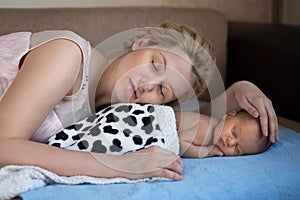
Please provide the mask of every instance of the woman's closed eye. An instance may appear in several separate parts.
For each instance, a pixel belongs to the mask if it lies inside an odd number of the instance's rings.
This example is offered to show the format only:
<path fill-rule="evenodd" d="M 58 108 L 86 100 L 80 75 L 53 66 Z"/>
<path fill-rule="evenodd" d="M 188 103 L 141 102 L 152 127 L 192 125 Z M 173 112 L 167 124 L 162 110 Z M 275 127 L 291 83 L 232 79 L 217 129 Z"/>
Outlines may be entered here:
<path fill-rule="evenodd" d="M 163 87 L 162 83 L 161 85 L 160 83 L 160 92 L 162 96 L 164 96 Z"/>
<path fill-rule="evenodd" d="M 163 72 L 164 68 L 163 65 L 157 62 L 156 63 L 154 59 L 150 61 L 152 62 L 151 63 L 153 68 L 155 72 L 159 73 Z"/>
<path fill-rule="evenodd" d="M 151 60 L 152 67 L 153 67 L 156 72 L 158 72 L 158 69 L 154 60 Z"/>

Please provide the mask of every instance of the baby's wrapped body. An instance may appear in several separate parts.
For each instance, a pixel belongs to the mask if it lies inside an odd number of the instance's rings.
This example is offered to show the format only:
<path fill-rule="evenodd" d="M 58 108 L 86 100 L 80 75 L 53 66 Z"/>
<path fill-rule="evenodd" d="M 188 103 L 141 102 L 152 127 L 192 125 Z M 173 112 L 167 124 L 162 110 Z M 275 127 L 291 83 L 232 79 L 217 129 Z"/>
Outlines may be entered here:
<path fill-rule="evenodd" d="M 179 140 L 176 128 L 176 124 L 174 112 L 172 108 L 168 106 L 146 104 L 120 103 L 109 106 L 91 116 L 84 119 L 56 134 L 49 138 L 47 142 L 50 145 L 68 149 L 75 150 L 109 154 L 118 155 L 134 151 L 150 146 L 155 145 L 173 152 L 179 155 Z"/>

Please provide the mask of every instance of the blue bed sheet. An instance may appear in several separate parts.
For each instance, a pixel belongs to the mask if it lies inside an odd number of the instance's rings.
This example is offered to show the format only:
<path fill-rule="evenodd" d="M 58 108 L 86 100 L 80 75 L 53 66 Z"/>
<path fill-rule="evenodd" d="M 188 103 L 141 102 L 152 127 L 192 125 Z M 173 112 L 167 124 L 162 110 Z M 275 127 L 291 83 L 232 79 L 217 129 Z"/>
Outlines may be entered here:
<path fill-rule="evenodd" d="M 104 199 L 108 200 L 113 199 L 136 199 L 140 200 L 155 199 L 223 199 L 221 200 L 231 199 L 300 199 L 300 134 L 281 126 L 280 131 L 280 140 L 275 144 L 266 152 L 262 154 L 238 157 L 220 157 L 201 159 L 183 159 L 185 166 L 184 177 L 184 181 L 166 181 L 142 182 L 131 184 L 124 184 L 96 185 L 90 184 L 72 185 L 56 184 L 32 190 L 22 194 L 21 196 L 24 200 L 45 199 L 50 199 L 63 200 L 70 199 L 74 200 L 79 199 Z"/>

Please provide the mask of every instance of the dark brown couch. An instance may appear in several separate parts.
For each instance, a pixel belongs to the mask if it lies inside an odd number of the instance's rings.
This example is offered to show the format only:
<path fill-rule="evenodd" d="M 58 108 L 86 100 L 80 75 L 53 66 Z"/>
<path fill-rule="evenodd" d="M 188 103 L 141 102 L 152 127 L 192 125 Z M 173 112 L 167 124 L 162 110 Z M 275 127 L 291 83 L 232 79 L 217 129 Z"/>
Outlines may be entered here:
<path fill-rule="evenodd" d="M 227 75 L 227 84 L 230 84 L 236 81 L 246 79 L 256 84 L 272 101 L 278 115 L 300 122 L 300 76 L 300 27 L 280 25 L 264 24 L 238 23 L 229 23 L 228 54 L 228 63 L 227 67 L 228 71 Z"/>

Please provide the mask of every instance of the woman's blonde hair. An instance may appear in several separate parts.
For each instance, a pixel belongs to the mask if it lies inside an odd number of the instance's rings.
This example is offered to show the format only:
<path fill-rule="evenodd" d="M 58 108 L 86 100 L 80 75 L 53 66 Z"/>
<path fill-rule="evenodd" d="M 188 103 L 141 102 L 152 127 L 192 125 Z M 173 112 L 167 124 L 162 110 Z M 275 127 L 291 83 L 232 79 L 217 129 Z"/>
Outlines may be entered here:
<path fill-rule="evenodd" d="M 172 22 L 165 22 L 158 28 L 146 28 L 142 29 L 136 37 L 132 39 L 125 42 L 125 47 L 132 48 L 132 46 L 137 40 L 142 38 L 146 36 L 150 38 L 148 41 L 147 46 L 156 45 L 161 46 L 165 48 L 177 48 L 187 55 L 192 63 L 192 73 L 196 76 L 196 80 L 192 86 L 194 91 L 187 91 L 186 95 L 178 100 L 183 101 L 189 100 L 196 95 L 197 97 L 204 92 L 207 86 L 206 82 L 209 80 L 212 69 L 215 65 L 215 54 L 213 46 L 209 43 L 201 33 L 195 31 L 189 27 L 182 25 L 177 25 Z"/>

